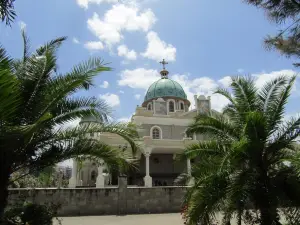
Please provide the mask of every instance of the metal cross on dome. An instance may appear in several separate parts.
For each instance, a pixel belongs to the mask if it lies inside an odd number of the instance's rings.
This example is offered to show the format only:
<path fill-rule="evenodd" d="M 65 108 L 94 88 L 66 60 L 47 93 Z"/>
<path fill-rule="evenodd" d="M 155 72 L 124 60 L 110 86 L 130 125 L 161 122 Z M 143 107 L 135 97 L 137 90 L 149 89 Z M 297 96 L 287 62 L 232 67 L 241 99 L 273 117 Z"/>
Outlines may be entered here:
<path fill-rule="evenodd" d="M 165 70 L 165 65 L 169 63 L 164 60 L 166 59 L 164 59 L 160 62 L 159 63 L 163 65 L 163 70 Z"/>

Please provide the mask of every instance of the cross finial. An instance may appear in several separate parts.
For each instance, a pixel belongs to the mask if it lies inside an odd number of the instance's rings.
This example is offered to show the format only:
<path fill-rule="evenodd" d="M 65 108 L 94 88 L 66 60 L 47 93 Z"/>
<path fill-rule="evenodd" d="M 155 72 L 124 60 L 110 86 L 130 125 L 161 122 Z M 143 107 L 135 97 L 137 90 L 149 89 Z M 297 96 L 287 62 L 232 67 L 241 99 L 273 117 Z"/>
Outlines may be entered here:
<path fill-rule="evenodd" d="M 169 63 L 164 60 L 166 59 L 164 59 L 159 63 L 163 65 L 163 70 L 165 70 L 165 65 Z"/>

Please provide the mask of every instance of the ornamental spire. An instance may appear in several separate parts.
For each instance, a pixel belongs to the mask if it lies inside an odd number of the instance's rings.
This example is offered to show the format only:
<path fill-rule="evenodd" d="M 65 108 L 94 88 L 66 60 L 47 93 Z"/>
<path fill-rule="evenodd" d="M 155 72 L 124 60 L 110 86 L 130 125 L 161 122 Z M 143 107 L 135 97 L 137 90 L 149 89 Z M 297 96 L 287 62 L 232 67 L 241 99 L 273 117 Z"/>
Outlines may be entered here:
<path fill-rule="evenodd" d="M 160 62 L 159 63 L 163 65 L 163 70 L 165 70 L 165 65 L 169 63 L 164 60 L 166 59 L 164 59 Z"/>
<path fill-rule="evenodd" d="M 166 70 L 165 65 L 169 63 L 164 60 L 166 59 L 164 59 L 160 62 L 158 63 L 162 64 L 163 68 L 160 72 L 162 79 L 167 79 L 168 77 L 169 72 Z"/>

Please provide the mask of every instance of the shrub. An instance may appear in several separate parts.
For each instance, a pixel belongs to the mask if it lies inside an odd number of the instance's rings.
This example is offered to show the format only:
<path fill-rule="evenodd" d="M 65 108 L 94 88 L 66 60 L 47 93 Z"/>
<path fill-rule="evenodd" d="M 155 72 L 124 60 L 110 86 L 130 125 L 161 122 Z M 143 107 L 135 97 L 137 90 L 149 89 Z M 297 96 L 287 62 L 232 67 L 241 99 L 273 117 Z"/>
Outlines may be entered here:
<path fill-rule="evenodd" d="M 4 225 L 52 225 L 53 223 L 53 218 L 56 218 L 57 212 L 58 207 L 54 205 L 42 205 L 31 203 L 24 203 L 23 205 L 19 205 L 9 208 L 5 211 L 4 220 Z"/>

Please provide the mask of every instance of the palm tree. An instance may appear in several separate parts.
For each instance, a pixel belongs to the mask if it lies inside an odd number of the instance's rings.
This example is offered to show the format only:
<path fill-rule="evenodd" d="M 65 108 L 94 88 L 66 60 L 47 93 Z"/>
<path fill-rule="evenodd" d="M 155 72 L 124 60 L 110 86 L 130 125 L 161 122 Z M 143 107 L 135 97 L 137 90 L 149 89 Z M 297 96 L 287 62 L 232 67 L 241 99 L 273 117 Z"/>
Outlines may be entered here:
<path fill-rule="evenodd" d="M 14 4 L 15 0 L 0 0 L 0 20 L 8 25 L 10 25 L 13 20 L 15 19 L 16 15 L 16 14 L 14 10 Z"/>
<path fill-rule="evenodd" d="M 123 167 L 131 165 L 121 152 L 98 140 L 87 138 L 87 133 L 98 132 L 110 132 L 119 135 L 129 143 L 133 152 L 138 149 L 134 141 L 138 134 L 133 128 L 125 124 L 109 123 L 107 119 L 110 111 L 105 102 L 93 97 L 77 97 L 73 95 L 80 90 L 88 90 L 93 84 L 93 78 L 101 72 L 112 70 L 96 57 L 74 67 L 70 72 L 63 74 L 58 74 L 57 51 L 66 38 L 62 37 L 53 40 L 38 48 L 34 53 L 30 53 L 29 41 L 23 30 L 22 35 L 24 43 L 23 58 L 15 60 L 8 57 L 4 49 L 0 46 L 0 176 L 0 221 L 3 215 L 3 211 L 7 203 L 7 188 L 10 183 L 10 175 L 19 171 L 40 171 L 45 168 L 61 161 L 75 157 L 87 156 L 95 160 L 101 159 L 110 166 Z M 92 124 L 84 126 L 78 126 L 65 128 L 65 124 L 86 116 L 92 116 L 101 121 L 101 124 Z"/>
<path fill-rule="evenodd" d="M 192 158 L 199 157 L 200 161 L 195 163 L 191 169 L 196 183 L 191 187 L 186 195 L 185 202 L 188 206 L 187 214 L 188 224 L 211 224 L 217 213 L 223 211 L 223 222 L 227 224 L 234 215 L 246 222 L 257 222 L 262 225 L 279 224 L 279 208 L 286 206 L 293 206 L 293 208 L 287 208 L 280 211 L 294 224 L 299 224 L 300 188 L 300 180 L 298 170 L 299 160 L 296 139 L 299 135 L 300 118 L 294 118 L 288 121 L 284 119 L 285 106 L 296 78 L 281 76 L 265 84 L 262 89 L 258 90 L 255 85 L 255 81 L 249 77 L 238 77 L 232 78 L 231 86 L 232 92 L 224 89 L 219 89 L 215 92 L 227 98 L 230 102 L 224 109 L 222 114 L 213 111 L 207 114 L 201 114 L 196 117 L 194 122 L 189 126 L 188 133 L 196 133 L 210 136 L 210 140 L 202 141 L 187 148 L 183 155 L 184 158 Z"/>

